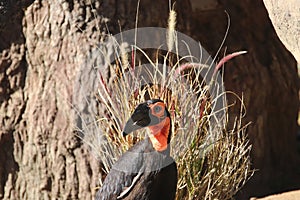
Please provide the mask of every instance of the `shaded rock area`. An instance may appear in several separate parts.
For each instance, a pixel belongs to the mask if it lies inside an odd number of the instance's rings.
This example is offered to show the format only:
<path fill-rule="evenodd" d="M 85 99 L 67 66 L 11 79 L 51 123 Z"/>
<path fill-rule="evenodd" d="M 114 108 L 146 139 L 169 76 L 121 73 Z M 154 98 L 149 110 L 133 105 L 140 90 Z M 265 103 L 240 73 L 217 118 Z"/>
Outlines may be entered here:
<path fill-rule="evenodd" d="M 298 127 L 297 122 L 299 103 L 299 99 L 298 95 L 300 80 L 297 74 L 297 64 L 292 55 L 281 42 L 276 33 L 263 2 L 259 1 L 243 1 L 243 3 L 232 0 L 221 1 L 207 0 L 206 6 L 202 7 L 198 4 L 193 16 L 192 30 L 193 38 L 197 38 L 205 48 L 211 55 L 215 55 L 228 27 L 228 34 L 220 54 L 242 50 L 247 50 L 247 54 L 239 57 L 227 63 L 224 70 L 225 84 L 226 90 L 233 91 L 239 95 L 244 97 L 247 113 L 244 122 L 252 121 L 248 131 L 249 137 L 253 145 L 252 154 L 253 167 L 257 170 L 254 175 L 238 195 L 238 199 L 248 199 L 253 196 L 265 196 L 269 194 L 282 192 L 294 189 L 300 188 L 299 154 L 296 140 Z M 233 117 L 237 115 L 239 106 L 230 108 L 230 116 Z M 228 95 L 229 104 L 237 102 L 233 95 Z"/>

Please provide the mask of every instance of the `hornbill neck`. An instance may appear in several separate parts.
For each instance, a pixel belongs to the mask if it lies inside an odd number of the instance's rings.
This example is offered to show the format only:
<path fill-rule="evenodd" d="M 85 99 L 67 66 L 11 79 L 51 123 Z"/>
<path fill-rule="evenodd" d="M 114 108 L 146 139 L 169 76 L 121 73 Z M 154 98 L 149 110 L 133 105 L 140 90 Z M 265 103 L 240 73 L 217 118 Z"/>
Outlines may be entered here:
<path fill-rule="evenodd" d="M 171 137 L 171 122 L 170 117 L 166 117 L 159 123 L 155 125 L 149 126 L 150 132 L 149 137 L 154 149 L 159 152 L 164 153 L 166 153 L 170 151 L 168 146 L 169 146 L 170 141 Z"/>

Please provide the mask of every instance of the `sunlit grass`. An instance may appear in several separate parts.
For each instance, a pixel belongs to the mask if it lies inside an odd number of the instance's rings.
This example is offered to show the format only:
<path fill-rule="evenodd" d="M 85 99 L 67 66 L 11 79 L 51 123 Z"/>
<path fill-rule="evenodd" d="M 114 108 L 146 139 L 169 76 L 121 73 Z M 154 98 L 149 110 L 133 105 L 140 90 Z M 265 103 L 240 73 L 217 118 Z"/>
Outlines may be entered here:
<path fill-rule="evenodd" d="M 171 114 L 172 126 L 171 155 L 176 161 L 178 168 L 178 176 L 177 199 L 229 199 L 233 197 L 251 176 L 253 172 L 250 168 L 250 160 L 249 155 L 251 146 L 245 132 L 246 127 L 242 127 L 243 106 L 240 113 L 236 118 L 234 126 L 229 130 L 227 120 L 228 116 L 226 103 L 220 111 L 214 109 L 216 100 L 220 98 L 225 102 L 225 93 L 210 94 L 214 89 L 220 87 L 215 78 L 218 70 L 228 59 L 246 52 L 238 52 L 224 57 L 216 67 L 201 63 L 188 63 L 186 58 L 180 58 L 168 52 L 158 51 L 156 58 L 151 59 L 149 55 L 136 45 L 134 57 L 138 54 L 147 60 L 147 65 L 138 60 L 132 60 L 125 50 L 126 46 L 118 45 L 120 51 L 116 58 L 116 63 L 110 65 L 111 80 L 106 81 L 99 72 L 99 87 L 96 96 L 100 107 L 96 122 L 99 133 L 85 133 L 83 139 L 92 149 L 102 163 L 104 172 L 108 173 L 114 162 L 129 148 L 146 136 L 146 129 L 142 129 L 135 135 L 129 135 L 125 138 L 122 137 L 122 129 L 137 105 L 148 99 L 159 98 L 166 103 Z M 202 71 L 210 67 L 214 67 L 214 75 L 209 82 L 204 82 Z M 171 42 L 176 40 L 169 32 L 168 44 L 169 48 L 177 47 Z M 224 115 L 217 115 L 221 110 Z M 163 64 L 160 64 L 159 60 L 163 60 Z M 174 27 L 176 25 L 168 25 Z"/>
<path fill-rule="evenodd" d="M 108 83 L 103 80 L 100 75 L 100 86 L 97 95 L 99 104 L 105 108 L 100 110 L 97 122 L 100 132 L 92 137 L 84 137 L 97 153 L 99 158 L 103 164 L 103 171 L 108 173 L 112 165 L 120 156 L 124 152 L 138 141 L 144 138 L 146 129 L 139 131 L 138 135 L 129 135 L 125 138 L 122 137 L 122 129 L 136 106 L 140 103 L 148 99 L 159 98 L 165 101 L 171 114 L 172 122 L 173 137 L 171 143 L 171 153 L 177 162 L 179 179 L 178 184 L 177 199 L 209 199 L 213 198 L 222 199 L 229 199 L 242 187 L 251 175 L 249 155 L 251 147 L 248 142 L 245 132 L 245 127 L 241 126 L 242 116 L 237 116 L 235 127 L 231 130 L 227 130 L 226 116 L 213 124 L 210 119 L 214 117 L 218 119 L 212 111 L 212 103 L 215 100 L 209 98 L 209 88 L 210 84 L 199 82 L 201 67 L 194 68 L 182 75 L 175 70 L 183 66 L 179 62 L 173 66 L 159 66 L 156 62 L 152 62 L 152 65 L 145 67 L 143 65 L 137 66 L 133 69 L 129 66 L 124 69 L 116 64 L 114 77 L 116 78 Z M 140 77 L 148 73 L 151 85 L 144 84 Z M 168 71 L 167 76 L 163 78 L 162 67 L 167 67 Z M 224 98 L 225 94 L 221 94 L 216 98 Z"/>

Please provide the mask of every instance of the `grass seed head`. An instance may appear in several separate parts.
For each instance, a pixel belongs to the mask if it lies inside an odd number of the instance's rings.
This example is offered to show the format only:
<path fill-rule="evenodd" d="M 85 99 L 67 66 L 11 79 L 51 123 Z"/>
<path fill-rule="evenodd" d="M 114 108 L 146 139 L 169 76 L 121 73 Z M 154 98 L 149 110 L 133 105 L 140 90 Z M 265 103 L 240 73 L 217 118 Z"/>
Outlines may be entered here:
<path fill-rule="evenodd" d="M 204 82 L 202 71 L 212 66 L 206 64 L 186 62 L 186 58 L 178 58 L 178 56 L 172 56 L 171 51 L 176 46 L 177 40 L 175 32 L 176 20 L 176 11 L 170 10 L 167 35 L 168 52 L 164 55 L 160 52 L 155 55 L 162 56 L 163 64 L 159 64 L 158 56 L 153 60 L 142 49 L 136 48 L 131 55 L 127 54 L 123 44 L 116 47 L 121 49 L 116 63 L 109 64 L 111 80 L 107 81 L 99 73 L 99 87 L 96 96 L 100 106 L 99 115 L 96 121 L 97 132 L 85 133 L 83 139 L 93 150 L 102 163 L 104 172 L 108 173 L 114 162 L 129 148 L 146 136 L 146 129 L 141 129 L 138 135 L 129 135 L 124 139 L 121 133 L 125 123 L 137 105 L 149 99 L 158 98 L 164 101 L 167 105 L 171 115 L 173 136 L 171 143 L 171 153 L 177 162 L 179 179 L 176 199 L 231 199 L 245 183 L 253 173 L 250 168 L 250 160 L 249 155 L 251 147 L 245 132 L 246 128 L 242 126 L 242 113 L 238 116 L 232 129 L 228 131 L 227 115 L 219 116 L 220 111 L 228 112 L 228 107 L 224 106 L 218 110 L 214 110 L 214 104 L 219 97 L 225 102 L 225 92 L 214 96 L 211 93 L 213 87 L 219 88 L 218 82 L 214 78 L 209 82 Z M 226 57 L 216 66 L 214 73 L 215 75 L 222 64 L 235 56 L 245 52 L 237 52 Z M 147 66 L 136 59 L 138 53 L 148 60 Z M 129 60 L 129 56 L 134 64 L 133 68 Z"/>

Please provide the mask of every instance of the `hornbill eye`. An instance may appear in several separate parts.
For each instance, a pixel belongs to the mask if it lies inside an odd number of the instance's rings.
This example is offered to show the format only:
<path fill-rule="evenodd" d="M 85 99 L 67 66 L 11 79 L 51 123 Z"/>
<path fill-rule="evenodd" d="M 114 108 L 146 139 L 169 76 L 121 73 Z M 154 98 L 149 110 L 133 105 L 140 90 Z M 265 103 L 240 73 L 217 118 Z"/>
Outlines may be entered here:
<path fill-rule="evenodd" d="M 157 102 L 157 103 L 149 105 L 149 106 L 151 110 L 151 114 L 156 117 L 159 118 L 164 117 L 166 115 L 165 111 L 165 107 L 163 103 L 161 102 Z"/>
<path fill-rule="evenodd" d="M 154 112 L 155 113 L 159 113 L 162 109 L 162 107 L 158 105 L 153 108 Z"/>

